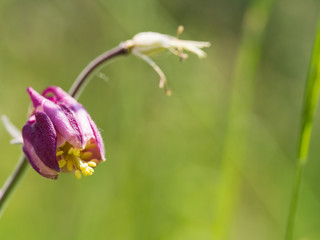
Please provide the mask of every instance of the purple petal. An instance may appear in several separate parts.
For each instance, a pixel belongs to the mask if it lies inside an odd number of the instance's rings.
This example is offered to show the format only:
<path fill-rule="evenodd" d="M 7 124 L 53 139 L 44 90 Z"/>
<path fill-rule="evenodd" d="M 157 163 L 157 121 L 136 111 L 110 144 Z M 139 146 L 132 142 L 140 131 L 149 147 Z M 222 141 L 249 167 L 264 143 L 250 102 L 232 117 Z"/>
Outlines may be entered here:
<path fill-rule="evenodd" d="M 54 170 L 47 167 L 39 158 L 36 154 L 34 149 L 32 145 L 29 141 L 25 140 L 24 143 L 23 150 L 30 164 L 33 168 L 35 170 L 40 174 L 45 177 L 47 178 L 56 179 L 58 178 L 58 172 L 57 172 Z"/>
<path fill-rule="evenodd" d="M 51 86 L 47 87 L 43 92 L 42 95 L 46 97 L 48 94 L 52 94 L 56 96 L 58 100 L 59 99 L 60 99 L 66 96 L 69 96 L 69 94 L 68 94 L 63 90 L 59 87 L 55 86 Z"/>
<path fill-rule="evenodd" d="M 51 87 L 46 88 L 43 93 L 42 95 L 46 97 L 49 96 L 51 95 L 49 94 L 53 94 L 57 102 L 62 103 L 68 106 L 70 106 L 74 104 L 79 104 L 77 101 L 62 89 L 59 87 L 53 86 L 49 86 Z"/>
<path fill-rule="evenodd" d="M 64 112 L 68 119 L 71 125 L 76 131 L 80 133 L 81 148 L 84 148 L 90 139 L 95 137 L 94 136 L 90 123 L 88 121 L 87 116 L 89 115 L 82 105 L 73 98 L 59 87 L 51 86 L 46 89 L 43 93 L 44 97 L 50 94 L 53 94 L 55 98 L 57 103 L 61 108 Z"/>
<path fill-rule="evenodd" d="M 76 120 L 75 117 L 71 111 L 71 110 L 56 104 L 48 100 L 44 102 L 43 107 L 43 111 L 48 115 L 52 122 L 57 132 L 65 139 L 71 144 L 75 147 L 80 148 L 82 147 L 82 136 L 80 131 Z"/>
<path fill-rule="evenodd" d="M 33 105 L 35 108 L 41 105 L 46 98 L 45 98 L 42 96 L 32 88 L 30 87 L 28 87 L 27 90 L 33 103 Z"/>
<path fill-rule="evenodd" d="M 60 168 L 56 159 L 56 133 L 52 123 L 49 118 L 45 113 L 40 112 L 35 114 L 36 121 L 28 121 L 24 127 L 23 126 L 22 132 L 24 143 L 23 150 L 33 168 L 42 175 L 49 178 L 57 178 L 58 172 L 60 172 Z"/>
<path fill-rule="evenodd" d="M 81 104 L 78 103 L 71 106 L 70 107 L 76 118 L 82 137 L 82 147 L 84 148 L 89 141 L 91 139 L 95 137 L 90 122 L 89 123 L 88 118 L 89 114 L 88 113 Z"/>
<path fill-rule="evenodd" d="M 56 132 L 52 123 L 48 116 L 44 113 L 40 112 L 35 113 L 36 122 L 32 124 L 27 123 L 24 127 L 22 131 L 24 140 L 25 139 L 31 143 L 37 155 L 46 166 L 59 172 L 60 170 L 56 157 L 57 139 Z"/>
<path fill-rule="evenodd" d="M 93 133 L 95 137 L 96 142 L 100 153 L 101 158 L 104 162 L 106 160 L 105 157 L 105 151 L 102 137 L 96 125 L 89 115 L 88 116 L 88 120 L 91 126 Z"/>

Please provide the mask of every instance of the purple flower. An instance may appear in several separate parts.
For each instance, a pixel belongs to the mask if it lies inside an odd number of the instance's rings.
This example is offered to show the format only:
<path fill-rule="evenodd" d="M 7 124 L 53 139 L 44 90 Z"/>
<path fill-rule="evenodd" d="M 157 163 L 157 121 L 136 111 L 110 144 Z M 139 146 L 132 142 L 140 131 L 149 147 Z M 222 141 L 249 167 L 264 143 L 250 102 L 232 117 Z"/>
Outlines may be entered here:
<path fill-rule="evenodd" d="M 57 179 L 59 172 L 74 172 L 77 178 L 81 178 L 81 173 L 85 176 L 90 175 L 94 172 L 93 168 L 101 161 L 105 161 L 103 140 L 95 124 L 83 106 L 59 87 L 51 86 L 46 89 L 41 95 L 30 87 L 27 90 L 31 98 L 34 108 L 28 120 L 22 130 L 23 142 L 23 150 L 31 165 L 38 173 L 47 178 Z"/>

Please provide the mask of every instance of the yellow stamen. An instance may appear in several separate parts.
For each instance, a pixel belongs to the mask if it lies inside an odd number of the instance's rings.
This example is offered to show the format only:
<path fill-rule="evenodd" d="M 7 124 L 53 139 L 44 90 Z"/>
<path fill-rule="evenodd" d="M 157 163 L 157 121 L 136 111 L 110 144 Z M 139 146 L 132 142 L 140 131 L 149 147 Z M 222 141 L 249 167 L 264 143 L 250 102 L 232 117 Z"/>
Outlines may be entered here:
<path fill-rule="evenodd" d="M 94 171 L 91 167 L 87 167 L 85 170 L 86 174 L 88 175 L 92 175 Z"/>
<path fill-rule="evenodd" d="M 60 152 L 59 150 L 56 154 L 57 157 L 62 155 L 64 152 L 60 150 Z"/>
<path fill-rule="evenodd" d="M 58 161 L 59 167 L 62 168 L 67 164 L 65 163 L 67 163 L 65 159 L 62 159 Z"/>
<path fill-rule="evenodd" d="M 91 159 L 90 162 L 95 162 L 97 165 L 99 162 L 99 160 L 97 159 Z"/>
<path fill-rule="evenodd" d="M 91 161 L 89 163 L 88 161 L 88 166 L 91 167 L 96 167 L 97 165 L 95 162 Z"/>
<path fill-rule="evenodd" d="M 83 163 L 81 165 L 80 163 L 80 168 L 83 172 L 88 166 L 88 164 L 87 163 Z"/>
<path fill-rule="evenodd" d="M 88 143 L 85 148 L 85 149 L 89 149 L 95 147 L 96 145 L 97 144 Z"/>
<path fill-rule="evenodd" d="M 73 152 L 72 150 L 73 155 L 78 156 L 80 155 L 80 149 L 73 149 Z"/>
<path fill-rule="evenodd" d="M 92 159 L 94 153 L 89 150 L 87 150 L 97 146 L 95 142 L 91 141 L 86 145 L 85 149 L 75 148 L 71 144 L 67 142 L 62 145 L 57 149 L 56 154 L 59 166 L 63 172 L 74 172 L 75 176 L 79 179 L 83 176 L 88 176 L 94 174 L 94 169 L 100 161 L 97 159 Z"/>
<path fill-rule="evenodd" d="M 86 160 L 90 159 L 92 156 L 93 155 L 92 152 L 83 152 L 85 153 L 81 153 L 80 156 L 81 159 Z"/>
<path fill-rule="evenodd" d="M 183 32 L 184 30 L 184 26 L 180 25 L 179 27 L 178 25 L 177 33 L 176 37 L 178 38 Z"/>
<path fill-rule="evenodd" d="M 67 163 L 67 169 L 70 171 L 74 170 L 73 169 L 73 161 L 72 160 L 68 160 Z"/>
<path fill-rule="evenodd" d="M 75 174 L 76 178 L 81 179 L 82 177 L 80 170 L 75 170 Z"/>
<path fill-rule="evenodd" d="M 68 154 L 71 154 L 73 152 L 74 148 L 72 147 L 68 150 Z"/>

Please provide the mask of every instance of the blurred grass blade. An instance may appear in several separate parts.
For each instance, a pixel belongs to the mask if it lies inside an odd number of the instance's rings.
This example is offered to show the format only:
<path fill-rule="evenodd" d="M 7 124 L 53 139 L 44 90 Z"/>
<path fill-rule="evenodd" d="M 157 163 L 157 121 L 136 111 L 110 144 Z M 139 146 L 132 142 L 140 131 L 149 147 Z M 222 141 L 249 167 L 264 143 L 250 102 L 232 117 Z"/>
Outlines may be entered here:
<path fill-rule="evenodd" d="M 302 122 L 300 131 L 298 151 L 298 163 L 297 163 L 295 179 L 292 196 L 289 215 L 288 220 L 286 232 L 286 240 L 289 240 L 293 238 L 294 223 L 297 207 L 299 195 L 299 191 L 301 183 L 303 170 L 305 164 L 307 160 L 309 148 L 309 144 L 311 135 L 314 113 L 318 102 L 320 86 L 320 75 L 319 77 L 320 69 L 320 21 L 319 19 L 317 34 L 314 46 L 313 53 L 308 74 L 305 92 L 302 115 Z"/>
<path fill-rule="evenodd" d="M 273 0 L 253 0 L 245 13 L 242 29 L 243 33 L 237 56 L 233 78 L 233 84 L 229 109 L 226 138 L 225 138 L 220 181 L 216 194 L 218 199 L 215 208 L 215 214 L 213 226 L 213 231 L 214 239 L 226 239 L 229 232 L 231 223 L 237 205 L 240 186 L 240 174 L 242 163 L 246 157 L 247 141 L 248 119 L 250 115 L 251 109 L 255 77 L 259 63 L 264 30 L 269 18 L 271 7 Z"/>

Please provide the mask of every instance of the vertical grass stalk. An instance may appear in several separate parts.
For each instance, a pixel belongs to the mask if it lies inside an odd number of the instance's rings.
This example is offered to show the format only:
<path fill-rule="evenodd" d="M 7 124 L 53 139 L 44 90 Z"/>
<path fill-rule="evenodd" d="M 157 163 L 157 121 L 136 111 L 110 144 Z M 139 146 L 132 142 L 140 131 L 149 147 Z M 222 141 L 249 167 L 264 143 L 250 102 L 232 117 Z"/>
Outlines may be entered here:
<path fill-rule="evenodd" d="M 240 173 L 238 172 L 246 156 L 247 141 L 248 117 L 250 115 L 251 109 L 255 78 L 259 62 L 264 29 L 268 21 L 273 0 L 253 0 L 246 11 L 242 28 L 242 38 L 239 47 L 233 75 L 233 84 L 228 116 L 227 131 L 224 147 L 220 183 L 217 190 L 217 200 L 213 228 L 214 239 L 221 240 L 227 239 L 231 223 L 238 199 L 240 185 Z"/>
<path fill-rule="evenodd" d="M 293 189 L 289 214 L 286 231 L 285 239 L 289 240 L 293 239 L 294 228 L 295 218 L 297 210 L 300 188 L 303 172 L 304 167 L 307 161 L 309 149 L 309 145 L 312 129 L 313 120 L 316 107 L 318 102 L 320 87 L 320 22 L 319 18 L 317 34 L 315 42 L 311 61 L 308 73 L 305 91 L 302 115 L 302 119 L 299 138 L 299 142 L 297 154 L 298 161 L 297 165 Z"/>

